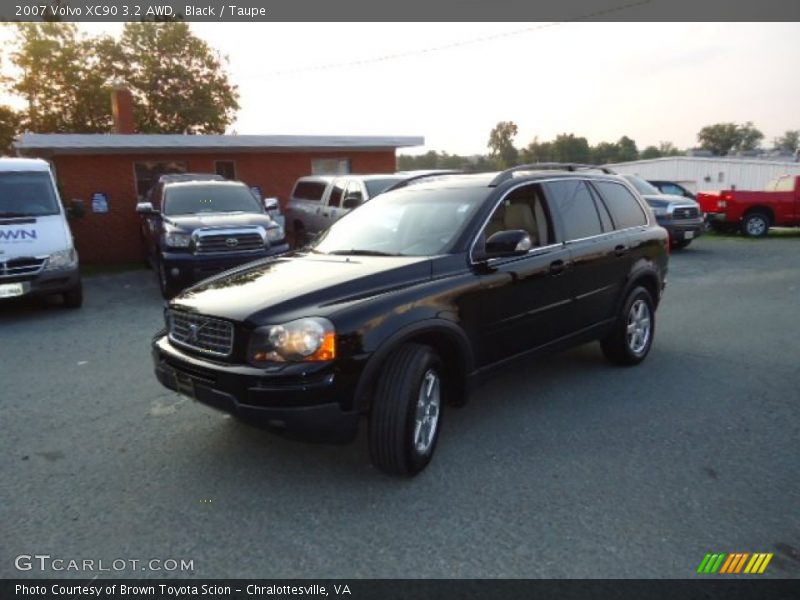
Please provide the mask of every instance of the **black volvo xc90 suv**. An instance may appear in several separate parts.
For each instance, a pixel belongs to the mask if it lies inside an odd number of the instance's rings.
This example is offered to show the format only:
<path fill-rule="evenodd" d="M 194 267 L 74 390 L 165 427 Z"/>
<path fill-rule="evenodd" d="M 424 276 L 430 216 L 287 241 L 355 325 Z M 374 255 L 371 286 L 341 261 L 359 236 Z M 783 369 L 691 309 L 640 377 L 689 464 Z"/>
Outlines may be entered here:
<path fill-rule="evenodd" d="M 196 285 L 170 301 L 166 310 L 167 328 L 152 340 L 156 375 L 163 385 L 245 420 L 303 433 L 351 440 L 362 417 L 367 417 L 371 459 L 377 467 L 392 474 L 415 475 L 429 463 L 436 445 L 444 406 L 462 404 L 475 383 L 494 370 L 540 353 L 599 339 L 604 353 L 615 364 L 634 365 L 645 359 L 654 341 L 656 309 L 664 287 L 668 260 L 668 237 L 636 190 L 621 177 L 580 165 L 528 165 L 497 173 L 429 176 L 402 182 L 341 219 L 303 250 L 238 268 Z"/>

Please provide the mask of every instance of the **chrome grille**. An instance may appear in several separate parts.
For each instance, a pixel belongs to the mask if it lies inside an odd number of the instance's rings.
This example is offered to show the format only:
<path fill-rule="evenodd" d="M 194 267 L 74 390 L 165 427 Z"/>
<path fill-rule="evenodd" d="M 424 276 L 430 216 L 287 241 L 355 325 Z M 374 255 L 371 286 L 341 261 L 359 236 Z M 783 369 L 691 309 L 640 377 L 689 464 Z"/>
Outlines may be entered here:
<path fill-rule="evenodd" d="M 700 216 L 699 211 L 696 207 L 676 207 L 673 212 L 673 219 L 691 219 L 696 218 Z"/>
<path fill-rule="evenodd" d="M 247 232 L 231 232 L 209 233 L 199 232 L 196 238 L 195 245 L 195 253 L 219 253 L 249 251 L 263 250 L 265 246 L 264 236 L 260 233 L 256 231 L 249 231 Z"/>
<path fill-rule="evenodd" d="M 233 325 L 229 322 L 200 315 L 173 310 L 169 311 L 169 339 L 178 344 L 206 354 L 221 356 L 230 356 L 233 348 Z"/>
<path fill-rule="evenodd" d="M 45 258 L 24 258 L 12 259 L 4 262 L 0 260 L 0 279 L 32 277 L 36 275 L 43 269 L 47 259 Z"/>

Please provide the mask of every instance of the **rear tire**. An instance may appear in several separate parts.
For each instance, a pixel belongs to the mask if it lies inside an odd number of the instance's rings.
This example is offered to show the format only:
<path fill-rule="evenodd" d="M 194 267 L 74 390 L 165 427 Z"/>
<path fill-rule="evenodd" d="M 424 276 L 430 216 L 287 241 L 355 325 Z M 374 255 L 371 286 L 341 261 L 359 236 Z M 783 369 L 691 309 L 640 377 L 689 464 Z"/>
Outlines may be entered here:
<path fill-rule="evenodd" d="M 639 286 L 634 288 L 628 295 L 619 314 L 611 332 L 600 342 L 603 353 L 610 362 L 624 366 L 636 365 L 645 359 L 651 349 L 655 332 L 655 313 L 653 301 L 648 291 L 643 287 Z"/>
<path fill-rule="evenodd" d="M 76 286 L 68 291 L 62 294 L 65 308 L 76 309 L 81 307 L 83 302 L 82 282 L 79 280 Z"/>
<path fill-rule="evenodd" d="M 402 346 L 389 357 L 383 367 L 378 380 L 369 418 L 369 446 L 372 462 L 379 469 L 389 474 L 411 477 L 417 474 L 427 466 L 433 455 L 441 426 L 441 413 L 444 403 L 445 390 L 444 367 L 440 358 L 429 346 L 410 343 Z"/>
<path fill-rule="evenodd" d="M 767 236 L 771 221 L 770 216 L 762 212 L 752 212 L 745 215 L 741 223 L 741 233 L 747 237 L 763 237 Z"/>

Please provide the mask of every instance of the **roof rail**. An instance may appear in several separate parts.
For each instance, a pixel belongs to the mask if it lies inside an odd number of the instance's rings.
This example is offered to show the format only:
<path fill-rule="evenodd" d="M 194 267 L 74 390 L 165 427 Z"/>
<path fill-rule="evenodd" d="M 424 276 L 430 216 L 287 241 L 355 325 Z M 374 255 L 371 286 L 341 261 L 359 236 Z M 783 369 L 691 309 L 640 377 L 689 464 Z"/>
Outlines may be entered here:
<path fill-rule="evenodd" d="M 416 175 L 403 179 L 382 190 L 381 194 L 386 192 L 405 187 L 412 182 L 425 178 L 447 175 L 464 174 L 464 171 L 456 170 L 440 170 Z"/>
<path fill-rule="evenodd" d="M 505 181 L 511 179 L 516 172 L 525 171 L 548 170 L 564 170 L 568 171 L 589 170 L 593 169 L 598 170 L 606 174 L 617 174 L 613 171 L 605 167 L 594 165 L 579 163 L 543 162 L 545 163 L 533 163 L 514 166 L 501 172 L 490 182 L 489 186 L 494 187 Z"/>

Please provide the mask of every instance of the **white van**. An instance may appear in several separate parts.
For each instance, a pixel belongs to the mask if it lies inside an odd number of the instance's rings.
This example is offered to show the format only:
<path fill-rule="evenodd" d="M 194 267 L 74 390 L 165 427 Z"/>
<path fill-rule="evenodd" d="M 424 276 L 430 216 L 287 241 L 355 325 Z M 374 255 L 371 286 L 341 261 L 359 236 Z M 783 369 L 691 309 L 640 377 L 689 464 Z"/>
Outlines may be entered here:
<path fill-rule="evenodd" d="M 42 159 L 0 158 L 0 299 L 22 296 L 62 295 L 66 306 L 73 309 L 82 305 L 82 288 L 77 255 L 65 213 L 48 163 Z"/>

